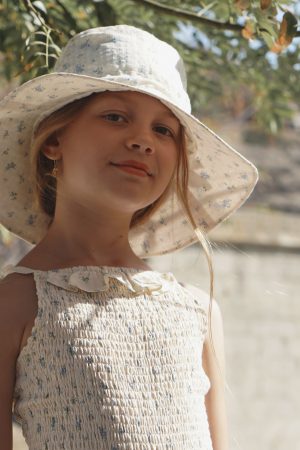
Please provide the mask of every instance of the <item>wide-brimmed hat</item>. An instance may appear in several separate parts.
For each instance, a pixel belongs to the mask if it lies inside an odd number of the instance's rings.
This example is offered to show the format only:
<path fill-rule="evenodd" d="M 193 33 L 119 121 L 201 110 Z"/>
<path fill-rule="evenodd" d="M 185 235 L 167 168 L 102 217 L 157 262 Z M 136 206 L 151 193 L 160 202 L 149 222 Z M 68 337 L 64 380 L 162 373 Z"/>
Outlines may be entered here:
<path fill-rule="evenodd" d="M 258 179 L 258 173 L 256 167 L 191 114 L 190 100 L 186 90 L 186 76 L 183 61 L 175 48 L 146 31 L 127 25 L 117 25 L 86 30 L 74 36 L 63 50 L 52 73 L 38 77 L 25 83 L 8 94 L 0 103 L 1 168 L 0 183 L 0 222 L 10 231 L 34 245 L 43 238 L 47 231 L 51 218 L 38 207 L 34 199 L 34 182 L 30 177 L 30 149 L 34 131 L 43 119 L 66 104 L 95 92 L 112 91 L 136 91 L 150 95 L 159 100 L 171 110 L 184 127 L 190 172 L 189 177 L 188 196 L 192 212 L 198 226 L 205 234 L 237 210 L 251 194 Z M 197 241 L 197 237 L 174 190 L 171 190 L 164 202 L 146 223 L 138 225 L 129 231 L 129 241 L 133 250 L 141 258 L 168 253 L 187 246 Z"/>

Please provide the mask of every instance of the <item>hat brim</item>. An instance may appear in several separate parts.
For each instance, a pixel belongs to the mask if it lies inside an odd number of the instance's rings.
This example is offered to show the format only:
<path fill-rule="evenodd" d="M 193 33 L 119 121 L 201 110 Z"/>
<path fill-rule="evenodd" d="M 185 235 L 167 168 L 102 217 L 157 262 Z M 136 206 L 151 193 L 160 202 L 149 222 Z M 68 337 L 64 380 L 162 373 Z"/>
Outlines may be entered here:
<path fill-rule="evenodd" d="M 45 236 L 51 219 L 35 206 L 32 182 L 29 177 L 30 169 L 30 160 L 29 155 L 33 130 L 44 118 L 68 103 L 96 92 L 132 90 L 153 96 L 167 106 L 181 122 L 185 130 L 190 173 L 188 195 L 194 218 L 199 228 L 206 233 L 233 214 L 249 197 L 258 180 L 258 172 L 255 166 L 195 117 L 181 109 L 155 90 L 141 80 L 135 85 L 78 74 L 62 73 L 51 73 L 31 80 L 17 88 L 0 101 L 1 171 L 0 183 L 1 195 L 0 221 L 8 230 L 32 244 L 36 244 Z M 197 237 L 175 192 L 171 191 L 165 201 L 146 223 L 137 226 L 129 231 L 129 241 L 135 253 L 142 258 L 169 253 L 185 247 L 197 241 Z"/>

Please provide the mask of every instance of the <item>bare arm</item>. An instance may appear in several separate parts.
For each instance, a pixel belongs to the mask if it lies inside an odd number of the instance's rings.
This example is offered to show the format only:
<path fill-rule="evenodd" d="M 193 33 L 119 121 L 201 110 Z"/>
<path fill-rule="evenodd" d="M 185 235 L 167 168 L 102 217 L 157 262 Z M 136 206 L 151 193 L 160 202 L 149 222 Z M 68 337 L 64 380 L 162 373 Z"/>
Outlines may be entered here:
<path fill-rule="evenodd" d="M 0 437 L 0 450 L 12 450 L 13 443 L 12 440 L 12 409 L 13 393 L 15 381 L 15 365 L 19 350 L 20 341 L 22 334 L 23 321 L 21 317 L 22 313 L 19 300 L 20 295 L 16 293 L 18 286 L 14 277 L 10 276 L 0 282 Z"/>
<path fill-rule="evenodd" d="M 211 387 L 206 396 L 205 401 L 212 441 L 214 450 L 229 450 L 227 415 L 225 399 L 225 358 L 224 343 L 223 322 L 220 308 L 217 302 L 213 299 L 211 314 L 211 320 L 212 338 L 218 362 L 220 366 L 220 371 L 217 365 L 215 356 L 209 338 L 209 331 L 204 342 L 203 353 L 203 368 L 209 378 L 211 383 Z"/>

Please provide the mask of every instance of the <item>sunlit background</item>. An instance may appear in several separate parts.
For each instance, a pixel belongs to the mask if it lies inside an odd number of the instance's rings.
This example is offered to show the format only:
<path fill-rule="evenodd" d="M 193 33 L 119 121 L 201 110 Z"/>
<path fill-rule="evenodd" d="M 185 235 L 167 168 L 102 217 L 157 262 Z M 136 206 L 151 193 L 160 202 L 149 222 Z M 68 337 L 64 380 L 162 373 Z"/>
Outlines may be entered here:
<path fill-rule="evenodd" d="M 297 450 L 300 446 L 300 376 L 300 304 L 299 300 L 300 206 L 300 64 L 299 49 L 300 37 L 295 37 L 288 47 L 277 53 L 266 48 L 262 34 L 247 40 L 232 30 L 211 30 L 200 23 L 166 15 L 163 11 L 159 14 L 146 2 L 88 1 L 84 3 L 70 0 L 63 3 L 72 13 L 81 29 L 100 24 L 127 23 L 155 32 L 160 36 L 172 36 L 172 45 L 176 40 L 188 65 L 188 77 L 191 81 L 190 93 L 196 115 L 238 151 L 255 164 L 259 171 L 260 179 L 251 197 L 239 211 L 209 234 L 212 245 L 215 277 L 215 296 L 221 308 L 224 323 L 227 381 L 229 388 L 226 392 L 230 430 L 230 450 Z M 152 258 L 148 262 L 154 269 L 173 272 L 179 281 L 190 283 L 209 291 L 209 276 L 206 260 L 200 245 L 194 245 L 184 250 L 164 257 Z M 0 266 L 17 262 L 31 247 L 1 227 Z M 160 1 L 160 5 L 171 6 L 198 13 L 204 10 L 203 17 L 224 22 L 220 3 L 236 5 L 242 2 L 180 2 Z M 3 96 L 13 86 L 29 78 L 31 69 L 35 75 L 40 74 L 34 65 L 19 73 L 22 64 L 16 64 L 17 70 L 13 77 L 13 68 L 1 69 L 0 85 Z M 285 7 L 292 11 L 299 22 L 300 2 L 272 2 L 277 11 L 274 18 L 281 23 Z M 50 13 L 56 2 L 32 1 L 33 5 L 52 26 L 55 22 Z M 18 8 L 5 11 L 5 1 L 0 3 L 2 15 L 6 12 L 10 21 L 14 12 L 16 20 L 32 21 L 30 34 L 39 27 L 30 16 L 20 19 Z M 89 22 L 87 9 L 97 3 L 103 14 L 96 22 Z M 244 10 L 232 10 L 233 22 L 245 26 L 248 8 Z M 26 449 L 20 430 L 14 425 L 14 450 Z M 10 45 L 0 47 L 2 60 L 14 59 Z M 2 37 L 8 32 L 2 16 L 0 20 L 0 32 Z M 259 2 L 250 2 L 255 5 L 259 8 Z"/>

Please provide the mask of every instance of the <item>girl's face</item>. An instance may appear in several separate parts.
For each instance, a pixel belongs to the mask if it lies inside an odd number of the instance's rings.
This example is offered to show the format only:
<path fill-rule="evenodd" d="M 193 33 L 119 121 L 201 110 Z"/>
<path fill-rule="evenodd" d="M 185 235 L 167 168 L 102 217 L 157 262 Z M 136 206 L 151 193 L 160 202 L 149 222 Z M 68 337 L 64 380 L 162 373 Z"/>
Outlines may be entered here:
<path fill-rule="evenodd" d="M 128 91 L 124 92 L 113 92 L 107 91 L 94 96 L 82 110 L 73 122 L 57 135 L 55 145 L 48 146 L 53 155 L 59 158 L 60 173 L 58 180 L 58 194 L 74 199 L 76 203 L 86 207 L 111 209 L 133 214 L 135 211 L 151 204 L 165 191 L 175 169 L 179 148 L 180 122 L 167 107 L 158 100 L 150 96 L 140 93 Z M 127 160 L 133 160 L 147 165 L 151 175 L 141 176 L 121 169 L 115 165 Z"/>

